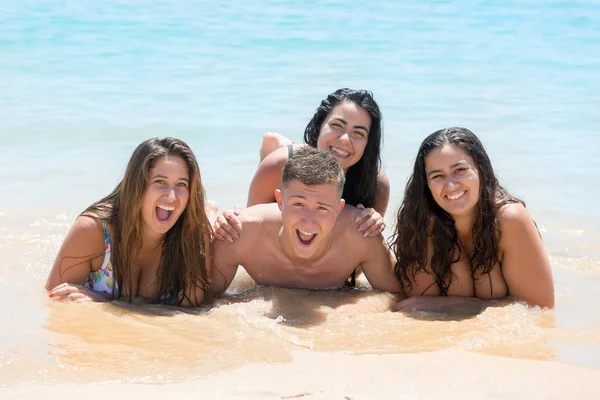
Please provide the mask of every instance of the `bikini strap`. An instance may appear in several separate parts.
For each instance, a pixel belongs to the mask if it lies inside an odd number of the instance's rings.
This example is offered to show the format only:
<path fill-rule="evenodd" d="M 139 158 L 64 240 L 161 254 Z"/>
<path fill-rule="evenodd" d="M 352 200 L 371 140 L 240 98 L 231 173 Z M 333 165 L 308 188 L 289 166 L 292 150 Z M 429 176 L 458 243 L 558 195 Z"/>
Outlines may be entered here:
<path fill-rule="evenodd" d="M 108 227 L 108 225 L 105 220 L 102 223 L 103 226 L 104 238 L 105 245 L 110 245 L 110 237 Z"/>

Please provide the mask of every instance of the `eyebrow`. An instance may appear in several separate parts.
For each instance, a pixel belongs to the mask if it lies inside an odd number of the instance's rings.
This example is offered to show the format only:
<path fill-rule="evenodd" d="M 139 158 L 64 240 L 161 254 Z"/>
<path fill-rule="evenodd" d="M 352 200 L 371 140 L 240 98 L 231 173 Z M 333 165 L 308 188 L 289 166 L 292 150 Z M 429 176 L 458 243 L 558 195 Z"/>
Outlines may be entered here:
<path fill-rule="evenodd" d="M 361 129 L 365 131 L 367 133 L 369 133 L 369 131 L 365 126 L 359 125 L 355 125 L 354 128 L 357 129 Z M 332 120 L 336 120 L 341 122 L 345 124 L 345 125 L 349 124 L 344 119 L 337 117 L 333 117 Z"/>
<path fill-rule="evenodd" d="M 462 160 L 450 166 L 451 169 L 456 167 L 460 165 L 470 165 L 464 160 Z M 429 172 L 427 174 L 428 177 L 433 174 L 436 173 L 441 173 L 442 171 L 438 169 L 434 170 L 432 170 Z"/>
<path fill-rule="evenodd" d="M 292 195 L 291 194 L 290 199 L 294 198 L 298 198 L 302 199 L 307 200 L 307 197 L 300 195 Z M 317 201 L 317 204 L 325 206 L 332 208 L 334 207 L 328 203 Z"/>
<path fill-rule="evenodd" d="M 168 179 L 168 177 L 164 175 L 161 174 L 157 174 L 157 175 L 151 177 L 151 179 L 160 178 Z M 189 183 L 189 180 L 190 179 L 181 177 L 181 178 L 178 179 L 181 180 L 185 181 Z"/>

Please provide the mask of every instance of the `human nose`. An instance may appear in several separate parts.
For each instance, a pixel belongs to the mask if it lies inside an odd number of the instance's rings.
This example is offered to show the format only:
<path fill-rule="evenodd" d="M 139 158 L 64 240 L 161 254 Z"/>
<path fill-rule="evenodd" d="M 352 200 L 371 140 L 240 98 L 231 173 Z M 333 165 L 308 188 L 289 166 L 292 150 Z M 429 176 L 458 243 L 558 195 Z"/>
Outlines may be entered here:
<path fill-rule="evenodd" d="M 346 130 L 344 130 L 341 134 L 338 139 L 338 141 L 343 142 L 350 142 L 350 133 Z"/>
<path fill-rule="evenodd" d="M 167 199 L 170 200 L 176 200 L 175 188 L 173 187 L 169 187 L 168 192 Z"/>
<path fill-rule="evenodd" d="M 309 226 L 312 226 L 315 222 L 315 213 L 311 210 L 307 210 L 304 212 L 303 219 L 305 224 Z"/>
<path fill-rule="evenodd" d="M 453 188 L 457 186 L 458 184 L 458 182 L 456 178 L 451 175 L 448 175 L 445 182 L 445 186 L 448 188 Z"/>

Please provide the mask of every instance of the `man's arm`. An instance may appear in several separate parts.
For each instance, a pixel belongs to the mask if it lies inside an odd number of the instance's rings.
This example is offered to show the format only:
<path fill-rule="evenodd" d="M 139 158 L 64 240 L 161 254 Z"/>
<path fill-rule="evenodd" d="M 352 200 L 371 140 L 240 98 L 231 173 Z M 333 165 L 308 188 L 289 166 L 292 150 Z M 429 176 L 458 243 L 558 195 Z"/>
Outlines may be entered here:
<path fill-rule="evenodd" d="M 237 255 L 237 248 L 240 242 L 239 240 L 234 242 L 215 240 L 214 242 L 211 275 L 211 293 L 215 295 L 219 295 L 225 292 L 231 283 L 237 271 L 238 266 Z"/>
<path fill-rule="evenodd" d="M 234 242 L 215 240 L 213 246 L 211 280 L 211 293 L 218 295 L 226 291 L 234 278 L 239 265 L 243 266 L 251 257 L 261 233 L 261 228 L 269 219 L 270 212 L 280 213 L 276 204 L 271 204 L 263 204 L 241 209 L 239 215 L 239 219 L 244 228 L 244 234 L 239 239 Z"/>
<path fill-rule="evenodd" d="M 359 237 L 357 242 L 362 244 L 363 252 L 364 256 L 361 265 L 363 271 L 373 289 L 401 294 L 404 299 L 405 296 L 404 291 L 399 281 L 393 271 L 396 259 L 385 242 L 381 233 L 378 236 L 365 238 Z"/>

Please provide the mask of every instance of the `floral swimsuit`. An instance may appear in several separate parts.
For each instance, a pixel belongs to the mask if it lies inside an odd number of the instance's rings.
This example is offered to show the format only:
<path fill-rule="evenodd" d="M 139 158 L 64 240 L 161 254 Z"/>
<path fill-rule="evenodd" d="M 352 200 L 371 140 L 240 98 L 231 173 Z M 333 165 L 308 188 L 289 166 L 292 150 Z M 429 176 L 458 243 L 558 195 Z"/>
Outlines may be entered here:
<path fill-rule="evenodd" d="M 107 297 L 118 296 L 118 286 L 114 278 L 112 263 L 110 257 L 111 248 L 109 230 L 106 222 L 103 222 L 104 239 L 105 247 L 105 256 L 101 267 L 96 271 L 91 272 L 84 284 L 85 287 L 92 291 L 103 295 Z"/>
<path fill-rule="evenodd" d="M 110 298 L 112 297 L 117 298 L 119 294 L 119 289 L 117 283 L 114 278 L 112 263 L 110 258 L 111 248 L 109 230 L 106 222 L 103 222 L 104 239 L 105 247 L 105 256 L 101 267 L 96 271 L 91 272 L 84 284 L 85 287 L 94 292 Z M 176 298 L 174 288 L 171 288 L 168 292 L 161 295 L 160 300 L 165 303 L 170 304 L 174 303 Z"/>

